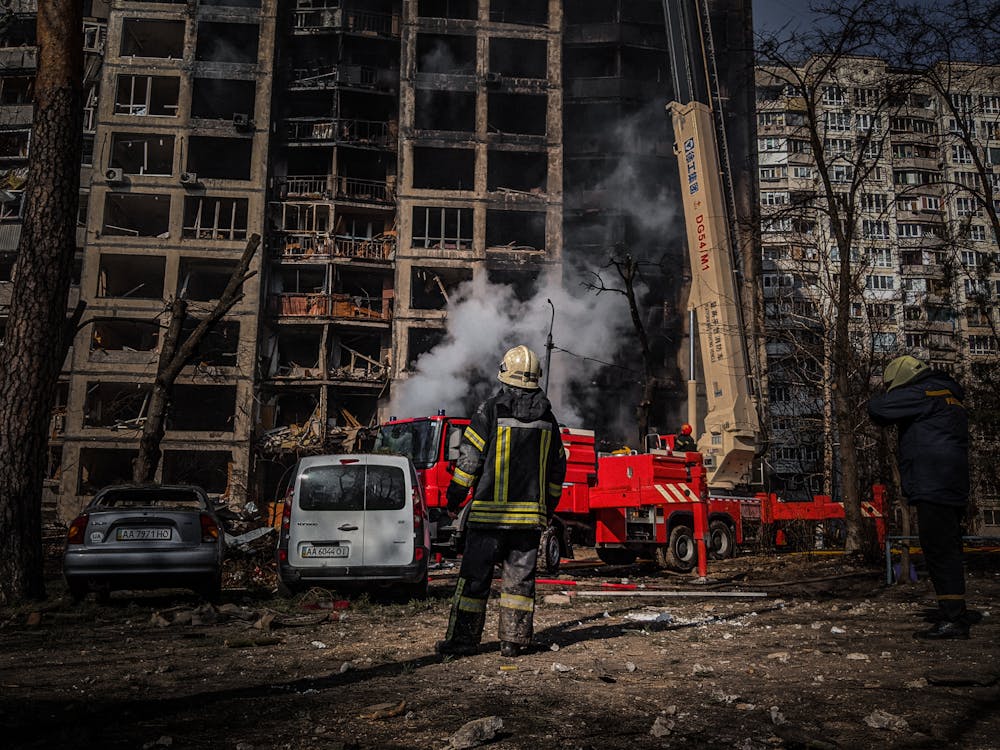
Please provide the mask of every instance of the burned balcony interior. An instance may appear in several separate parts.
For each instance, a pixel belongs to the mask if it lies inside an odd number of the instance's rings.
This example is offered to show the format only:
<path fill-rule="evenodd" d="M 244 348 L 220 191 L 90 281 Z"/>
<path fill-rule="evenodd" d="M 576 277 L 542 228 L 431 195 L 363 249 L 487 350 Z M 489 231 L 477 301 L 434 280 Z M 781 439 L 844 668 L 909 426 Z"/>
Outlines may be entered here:
<path fill-rule="evenodd" d="M 548 75 L 547 42 L 543 40 L 514 38 L 492 37 L 490 40 L 488 84 L 494 76 L 500 80 L 508 78 L 545 80 Z"/>
<path fill-rule="evenodd" d="M 224 120 L 245 126 L 252 122 L 255 116 L 256 84 L 253 80 L 232 79 L 208 77 L 194 77 L 192 87 L 191 118 L 214 120 Z"/>
<path fill-rule="evenodd" d="M 253 144 L 251 138 L 198 136 L 193 135 L 187 139 L 186 172 L 198 178 L 236 180 L 244 181 L 250 179 L 252 162 Z"/>
<path fill-rule="evenodd" d="M 273 272 L 271 282 L 271 308 L 277 315 L 343 319 L 361 322 L 388 322 L 391 316 L 391 279 L 383 273 L 365 271 L 343 266 L 298 264 L 290 266 L 283 266 Z"/>
<path fill-rule="evenodd" d="M 126 18 L 122 20 L 120 54 L 123 57 L 160 58 L 181 60 L 184 55 L 185 22 L 180 20 L 162 20 L 143 18 Z"/>
<path fill-rule="evenodd" d="M 175 137 L 173 135 L 122 133 L 112 134 L 109 167 L 120 168 L 126 175 L 169 175 L 173 173 Z"/>
<path fill-rule="evenodd" d="M 176 76 L 167 76 L 119 74 L 116 79 L 114 114 L 141 117 L 145 116 L 160 117 L 176 117 L 178 112 L 180 89 L 180 78 Z"/>
<path fill-rule="evenodd" d="M 110 192 L 105 196 L 103 236 L 169 239 L 170 204 L 170 194 L 125 193 Z"/>
<path fill-rule="evenodd" d="M 439 131 L 472 134 L 476 129 L 476 96 L 474 92 L 457 92 L 432 89 L 417 89 L 415 93 L 414 126 L 418 130 Z"/>
<path fill-rule="evenodd" d="M 137 430 L 141 428 L 145 418 L 150 389 L 150 384 L 145 384 L 95 381 L 87 383 L 83 411 L 83 428 L 109 428 L 119 430 Z"/>
<path fill-rule="evenodd" d="M 198 257 L 182 257 L 179 264 L 177 296 L 188 300 L 200 302 L 207 302 L 220 299 L 237 265 L 237 261 Z"/>
<path fill-rule="evenodd" d="M 383 386 L 388 376 L 387 368 L 382 359 L 382 334 L 378 332 L 352 332 L 324 324 L 320 325 L 280 325 L 265 336 L 264 365 L 269 377 L 278 381 L 311 380 L 365 382 Z"/>
<path fill-rule="evenodd" d="M 203 240 L 241 241 L 246 239 L 248 223 L 248 198 L 213 197 L 201 195 L 185 196 L 184 203 L 184 221 L 182 237 Z"/>
<path fill-rule="evenodd" d="M 499 150 L 492 149 L 488 152 L 487 163 L 487 189 L 491 191 L 529 193 L 540 195 L 546 191 L 548 171 L 548 161 L 546 152 L 534 152 Z"/>
<path fill-rule="evenodd" d="M 445 339 L 446 333 L 445 328 L 438 328 L 411 326 L 407 330 L 407 344 L 406 369 L 411 370 L 415 367 L 420 356 L 429 352 Z"/>
<path fill-rule="evenodd" d="M 478 0 L 418 0 L 417 7 L 418 16 L 425 18 L 433 18 L 463 20 L 473 20 L 477 19 Z"/>
<path fill-rule="evenodd" d="M 410 308 L 418 310 L 444 310 L 461 284 L 472 280 L 472 272 L 470 268 L 439 267 L 422 267 L 414 266 L 411 270 L 411 281 Z"/>
<path fill-rule="evenodd" d="M 240 64 L 257 64 L 260 30 L 258 24 L 207 21 L 201 20 L 198 25 L 195 59 L 200 62 Z"/>
<path fill-rule="evenodd" d="M 98 297 L 128 297 L 138 299 L 163 299 L 165 267 L 165 258 L 161 256 L 110 254 L 101 253 L 99 262 L 98 281 L 96 293 Z"/>
<path fill-rule="evenodd" d="M 264 364 L 269 377 L 286 379 L 322 379 L 321 358 L 321 350 L 325 332 L 324 327 L 315 325 L 299 326 L 280 326 L 280 331 L 272 331 L 265 341 L 265 350 L 263 355 L 266 359 Z"/>
<path fill-rule="evenodd" d="M 471 250 L 473 239 L 473 208 L 455 208 L 432 206 L 414 206 L 412 210 L 412 225 L 411 247 L 423 249 Z"/>
<path fill-rule="evenodd" d="M 97 320 L 92 324 L 90 350 L 91 358 L 100 361 L 114 360 L 123 361 L 149 361 L 150 356 L 158 347 L 160 328 L 158 322 L 139 320 Z"/>
<path fill-rule="evenodd" d="M 489 209 L 486 218 L 486 252 L 497 251 L 523 252 L 530 251 L 540 252 L 546 250 L 546 213 L 538 211 L 520 211 Z"/>
<path fill-rule="evenodd" d="M 423 146 L 413 146 L 413 187 L 419 189 L 472 191 L 475 186 L 475 151 L 470 148 L 439 148 Z"/>
<path fill-rule="evenodd" d="M 514 93 L 489 92 L 488 97 L 488 105 L 487 128 L 489 135 L 494 138 L 502 136 L 545 136 L 547 132 L 547 112 L 548 100 L 547 95 Z"/>
<path fill-rule="evenodd" d="M 165 484 L 190 484 L 201 486 L 209 495 L 228 495 L 230 490 L 230 479 L 232 463 L 232 452 L 215 450 L 174 450 L 168 449 L 163 451 L 161 481 Z"/>

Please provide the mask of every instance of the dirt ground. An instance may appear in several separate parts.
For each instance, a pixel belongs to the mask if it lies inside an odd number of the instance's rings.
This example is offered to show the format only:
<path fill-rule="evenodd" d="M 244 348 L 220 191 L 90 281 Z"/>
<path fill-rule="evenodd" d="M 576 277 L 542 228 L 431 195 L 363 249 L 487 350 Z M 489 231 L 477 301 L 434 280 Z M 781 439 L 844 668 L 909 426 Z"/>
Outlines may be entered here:
<path fill-rule="evenodd" d="M 503 726 L 487 746 L 495 750 L 519 748 L 942 748 L 997 748 L 1000 744 L 1000 613 L 995 611 L 1000 588 L 998 555 L 969 558 L 970 601 L 986 615 L 967 642 L 927 643 L 911 639 L 932 599 L 928 583 L 885 587 L 881 570 L 848 565 L 839 556 L 740 557 L 713 565 L 708 585 L 640 566 L 608 567 L 591 560 L 576 561 L 562 574 L 569 583 L 539 585 L 535 652 L 512 661 L 498 656 L 495 600 L 479 655 L 442 661 L 432 646 L 444 634 L 455 568 L 435 570 L 428 601 L 404 604 L 314 590 L 287 602 L 263 587 L 227 588 L 221 607 L 206 606 L 188 593 L 115 595 L 106 606 L 89 599 L 73 607 L 54 576 L 48 603 L 0 612 L 0 744 L 8 748 L 325 748 L 440 748 L 469 746 L 451 736 L 468 721 L 499 716 Z M 696 596 L 609 596 L 599 584 L 625 581 L 645 592 L 678 591 Z M 765 593 L 757 598 L 706 596 L 728 592 Z"/>

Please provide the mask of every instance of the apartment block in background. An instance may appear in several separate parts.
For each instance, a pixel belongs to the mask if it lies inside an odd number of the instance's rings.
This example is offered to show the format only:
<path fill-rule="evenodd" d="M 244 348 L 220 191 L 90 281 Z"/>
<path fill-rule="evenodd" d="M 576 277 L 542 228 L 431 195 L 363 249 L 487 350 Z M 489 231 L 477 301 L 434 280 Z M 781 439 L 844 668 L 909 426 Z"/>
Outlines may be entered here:
<path fill-rule="evenodd" d="M 204 0 L 200 3 L 111 1 L 104 60 L 93 124 L 92 177 L 87 181 L 89 201 L 80 294 L 92 323 L 81 330 L 73 346 L 62 457 L 60 516 L 69 516 L 99 487 L 128 479 L 155 374 L 165 306 L 179 294 L 189 301 L 187 331 L 208 313 L 222 292 L 250 234 L 264 229 L 276 0 Z M 240 499 L 246 495 L 250 460 L 248 447 L 254 426 L 259 297 L 259 275 L 245 283 L 243 298 L 202 345 L 194 363 L 183 370 L 173 394 L 157 479 L 164 482 L 193 482 L 222 497 Z M 251 268 L 261 268 L 259 254 Z"/>

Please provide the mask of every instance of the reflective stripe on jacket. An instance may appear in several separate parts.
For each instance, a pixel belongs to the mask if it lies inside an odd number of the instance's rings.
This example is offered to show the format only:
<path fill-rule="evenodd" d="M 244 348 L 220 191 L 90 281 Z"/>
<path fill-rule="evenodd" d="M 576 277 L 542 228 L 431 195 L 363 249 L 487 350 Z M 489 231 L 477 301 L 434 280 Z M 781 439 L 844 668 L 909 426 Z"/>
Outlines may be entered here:
<path fill-rule="evenodd" d="M 464 434 L 454 475 L 448 491 L 449 509 L 455 510 L 470 488 L 474 486 L 472 507 L 468 519 L 468 523 L 499 528 L 521 528 L 546 525 L 560 497 L 566 468 L 566 459 L 558 427 L 546 397 L 539 391 L 529 391 L 506 386 L 480 406 Z"/>

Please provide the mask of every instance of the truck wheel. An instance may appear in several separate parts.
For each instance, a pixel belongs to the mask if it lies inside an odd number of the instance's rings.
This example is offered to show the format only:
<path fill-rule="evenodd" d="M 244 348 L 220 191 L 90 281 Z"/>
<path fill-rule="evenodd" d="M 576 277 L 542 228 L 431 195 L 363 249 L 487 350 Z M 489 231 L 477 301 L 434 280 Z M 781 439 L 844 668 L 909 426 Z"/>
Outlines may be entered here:
<path fill-rule="evenodd" d="M 626 548 L 597 548 L 598 558 L 608 565 L 631 565 L 636 559 L 638 554 L 634 551 Z"/>
<path fill-rule="evenodd" d="M 679 525 L 672 528 L 663 556 L 665 567 L 680 572 L 689 572 L 694 568 L 697 561 L 697 550 L 693 533 L 691 529 L 685 525 Z"/>
<path fill-rule="evenodd" d="M 561 554 L 558 531 L 555 527 L 549 526 L 542 533 L 539 544 L 536 566 L 537 571 L 542 573 L 553 574 L 558 572 L 560 566 Z"/>
<path fill-rule="evenodd" d="M 733 532 L 729 524 L 721 520 L 716 520 L 709 523 L 709 555 L 710 559 L 726 559 L 734 556 L 735 544 L 735 540 Z"/>

